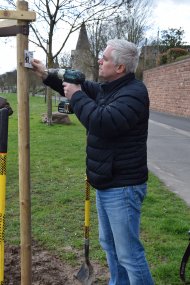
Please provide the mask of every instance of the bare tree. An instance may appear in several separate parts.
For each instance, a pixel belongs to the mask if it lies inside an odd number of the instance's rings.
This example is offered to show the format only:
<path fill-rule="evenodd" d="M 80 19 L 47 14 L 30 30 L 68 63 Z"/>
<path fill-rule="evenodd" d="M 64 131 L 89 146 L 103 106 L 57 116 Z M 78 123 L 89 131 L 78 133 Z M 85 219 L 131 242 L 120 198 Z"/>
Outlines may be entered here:
<path fill-rule="evenodd" d="M 145 32 L 149 29 L 150 26 L 152 6 L 153 5 L 152 0 L 129 0 L 124 3 L 120 9 L 120 13 L 116 14 L 115 17 L 113 15 L 111 18 L 94 20 L 92 24 L 91 21 L 87 26 L 89 40 L 90 42 L 92 55 L 94 59 L 94 76 L 95 80 L 98 80 L 98 58 L 100 57 L 101 53 L 106 46 L 106 43 L 109 39 L 118 38 L 126 39 L 140 46 L 144 40 L 145 36 Z"/>
<path fill-rule="evenodd" d="M 67 52 L 63 52 L 63 54 L 62 52 L 58 58 L 58 62 L 60 67 L 63 68 L 69 68 L 71 67 L 71 63 L 72 59 L 71 58 L 71 54 Z"/>
<path fill-rule="evenodd" d="M 87 25 L 88 35 L 93 62 L 93 77 L 95 81 L 98 81 L 98 71 L 99 67 L 98 63 L 98 59 L 100 56 L 100 52 L 105 48 L 107 40 L 107 33 L 105 30 L 104 21 L 100 19 L 96 20 L 98 21 L 94 21 L 94 22 Z M 103 35 L 103 29 L 105 33 L 104 32 L 105 38 Z"/>
<path fill-rule="evenodd" d="M 122 6 L 130 0 L 78 0 L 74 1 L 68 0 L 30 0 L 30 8 L 37 12 L 37 21 L 31 24 L 31 29 L 33 32 L 30 36 L 30 41 L 42 49 L 46 55 L 48 67 L 53 67 L 55 60 L 61 52 L 65 46 L 70 36 L 76 31 L 80 28 L 82 23 L 86 23 L 97 19 L 103 19 L 108 18 L 115 14 L 119 13 Z M 0 8 L 6 9 L 9 6 L 15 6 L 16 1 L 10 0 L 1 0 Z M 48 100 L 48 124 L 51 124 L 52 107 L 51 102 L 51 93 Z"/>
<path fill-rule="evenodd" d="M 126 11 L 128 11 L 128 15 L 125 15 L 125 12 L 119 17 L 117 25 L 119 29 L 116 30 L 120 32 L 119 33 L 120 37 L 125 38 L 130 41 L 133 42 L 138 45 L 142 45 L 142 41 L 144 41 L 144 37 L 145 33 L 150 27 L 150 25 L 152 21 L 152 17 L 153 1 L 151 0 L 131 0 L 126 6 Z"/>

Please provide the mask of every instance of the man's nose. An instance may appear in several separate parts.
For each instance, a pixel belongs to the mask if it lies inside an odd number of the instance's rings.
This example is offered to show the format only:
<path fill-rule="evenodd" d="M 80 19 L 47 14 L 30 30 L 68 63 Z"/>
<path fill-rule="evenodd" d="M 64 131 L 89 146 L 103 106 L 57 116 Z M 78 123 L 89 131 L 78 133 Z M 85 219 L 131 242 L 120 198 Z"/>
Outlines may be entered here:
<path fill-rule="evenodd" d="M 103 59 L 101 57 L 98 61 L 98 64 L 101 64 L 99 65 L 103 64 Z"/>

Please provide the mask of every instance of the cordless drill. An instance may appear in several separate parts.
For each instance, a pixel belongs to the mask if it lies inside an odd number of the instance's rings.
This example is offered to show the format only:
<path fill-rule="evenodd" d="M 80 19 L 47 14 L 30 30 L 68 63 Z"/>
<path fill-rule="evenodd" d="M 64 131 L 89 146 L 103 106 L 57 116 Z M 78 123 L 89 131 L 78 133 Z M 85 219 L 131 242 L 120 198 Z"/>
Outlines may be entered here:
<path fill-rule="evenodd" d="M 55 76 L 63 81 L 70 83 L 76 84 L 80 84 L 84 82 L 85 80 L 85 74 L 80 71 L 75 69 L 71 69 L 53 68 L 49 68 L 51 69 L 47 69 L 48 74 L 51 74 Z M 63 98 L 65 99 L 59 103 L 58 108 L 58 112 L 63 113 L 69 114 L 73 114 L 73 111 L 70 104 L 69 100 L 67 98 Z"/>
<path fill-rule="evenodd" d="M 85 76 L 81 71 L 72 69 L 48 69 L 48 74 L 51 74 L 56 76 L 63 81 L 69 83 L 78 84 L 82 84 L 85 80 Z M 66 99 L 58 104 L 58 112 L 62 113 L 71 114 L 73 113 L 70 103 L 68 99 Z"/>

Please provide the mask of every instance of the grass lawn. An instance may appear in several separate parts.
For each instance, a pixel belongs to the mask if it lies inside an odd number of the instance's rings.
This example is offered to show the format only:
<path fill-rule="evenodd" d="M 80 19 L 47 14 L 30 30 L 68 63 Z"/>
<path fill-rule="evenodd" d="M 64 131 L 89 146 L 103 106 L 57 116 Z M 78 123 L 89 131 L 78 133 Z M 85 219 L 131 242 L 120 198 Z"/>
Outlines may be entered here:
<path fill-rule="evenodd" d="M 64 260 L 74 265 L 76 261 L 76 253 L 83 250 L 83 230 L 85 187 L 85 151 L 86 137 L 85 130 L 74 115 L 70 116 L 72 125 L 59 125 L 47 126 L 41 122 L 41 115 L 46 112 L 46 105 L 43 97 L 30 97 L 30 139 L 31 183 L 32 223 L 32 237 L 48 249 L 56 253 Z M 179 270 L 181 259 L 188 242 L 187 232 L 190 228 L 190 210 L 182 200 L 168 190 L 154 175 L 150 173 L 148 185 L 148 194 L 143 206 L 141 229 L 141 237 L 146 250 L 147 256 L 156 285 L 180 285 Z M 19 215 L 18 161 L 18 140 L 17 99 L 15 94 L 4 94 L 3 97 L 7 98 L 13 108 L 14 113 L 9 120 L 9 133 L 7 167 L 6 219 L 5 241 L 10 244 L 20 244 Z M 95 201 L 95 192 L 92 188 L 91 193 L 91 230 L 90 234 L 91 246 L 90 254 L 92 260 L 97 260 L 103 267 L 106 263 L 104 254 L 99 245 L 98 238 L 98 228 Z M 58 110 L 53 100 L 53 110 Z M 187 270 L 187 276 L 190 271 L 188 263 Z"/>

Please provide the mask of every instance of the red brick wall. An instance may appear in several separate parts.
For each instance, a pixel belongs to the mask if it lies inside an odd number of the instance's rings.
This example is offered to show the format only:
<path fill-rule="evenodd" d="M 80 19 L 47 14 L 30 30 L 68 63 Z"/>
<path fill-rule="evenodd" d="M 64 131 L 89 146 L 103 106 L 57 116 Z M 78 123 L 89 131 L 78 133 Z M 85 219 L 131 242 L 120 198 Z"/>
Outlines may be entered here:
<path fill-rule="evenodd" d="M 143 72 L 143 80 L 147 87 L 149 92 L 150 100 L 150 109 L 175 115 L 180 116 L 186 117 L 190 117 L 190 58 L 175 63 L 164 65 L 151 69 L 147 70 Z"/>

